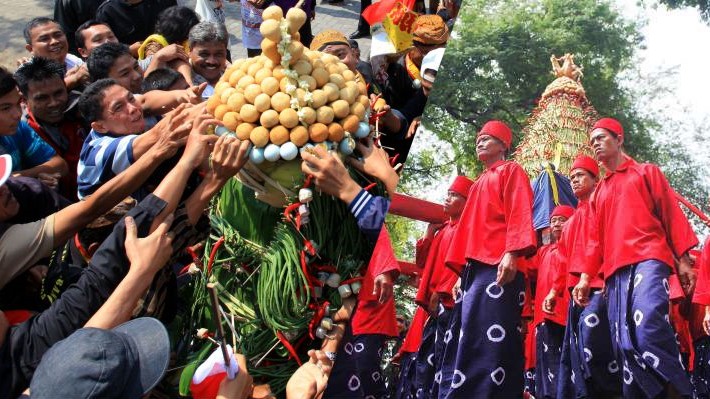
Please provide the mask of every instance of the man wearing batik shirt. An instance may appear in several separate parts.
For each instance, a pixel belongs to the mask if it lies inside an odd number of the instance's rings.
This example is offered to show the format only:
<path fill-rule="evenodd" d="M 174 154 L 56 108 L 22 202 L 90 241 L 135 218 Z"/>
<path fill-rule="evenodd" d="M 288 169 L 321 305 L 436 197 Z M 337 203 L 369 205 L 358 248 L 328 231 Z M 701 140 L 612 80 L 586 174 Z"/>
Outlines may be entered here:
<path fill-rule="evenodd" d="M 558 242 L 562 233 L 562 229 L 574 212 L 574 208 L 566 205 L 560 205 L 555 207 L 550 217 L 550 223 L 551 243 L 543 246 L 538 249 L 537 253 L 529 263 L 528 272 L 529 277 L 536 280 L 533 325 L 535 329 L 536 342 L 535 391 L 536 397 L 547 398 L 556 398 L 559 373 L 560 357 L 567 320 L 564 302 L 549 309 L 543 306 L 543 299 L 552 286 L 559 266 L 559 259 Z"/>
<path fill-rule="evenodd" d="M 680 355 L 669 320 L 669 278 L 676 263 L 679 280 L 686 294 L 694 290 L 695 277 L 688 254 L 698 241 L 687 219 L 683 213 L 666 178 L 656 165 L 637 163 L 623 152 L 624 132 L 622 125 L 613 118 L 603 118 L 596 122 L 590 134 L 590 143 L 596 158 L 606 168 L 606 174 L 597 187 L 590 201 L 590 208 L 594 222 L 587 243 L 587 266 L 572 294 L 574 301 L 581 305 L 587 305 L 591 277 L 601 273 L 605 280 L 612 345 L 623 376 L 623 393 L 625 397 L 690 396 L 691 390 L 688 376 L 681 363 Z"/>
<path fill-rule="evenodd" d="M 450 316 L 454 305 L 452 290 L 459 276 L 446 266 L 445 262 L 451 240 L 457 228 L 459 219 L 473 182 L 465 176 L 457 176 L 449 188 L 447 197 L 443 206 L 444 212 L 449 218 L 437 231 L 436 226 L 430 225 L 425 236 L 417 242 L 416 263 L 423 269 L 415 301 L 423 309 L 428 313 L 429 317 L 424 328 L 423 334 L 416 358 L 415 394 L 417 398 L 428 397 L 434 397 L 432 390 L 438 392 L 438 384 L 434 384 L 435 378 L 435 371 L 439 370 L 444 348 L 444 334 L 449 325 Z M 437 379 L 441 378 L 440 374 Z"/>
<path fill-rule="evenodd" d="M 471 188 L 447 257 L 446 265 L 461 275 L 461 298 L 454 308 L 453 320 L 460 314 L 461 331 L 447 330 L 444 339 L 446 343 L 439 394 L 439 398 L 465 398 L 520 397 L 523 391 L 523 362 L 522 339 L 520 331 L 522 305 L 525 299 L 523 273 L 518 270 L 518 258 L 533 252 L 537 244 L 532 225 L 532 206 L 533 196 L 530 182 L 521 165 L 504 159 L 511 145 L 512 133 L 509 127 L 499 120 L 486 123 L 478 134 L 476 148 L 478 157 L 486 167 Z"/>
<path fill-rule="evenodd" d="M 592 279 L 589 303 L 586 307 L 577 306 L 569 297 L 568 293 L 577 283 L 585 262 L 585 247 L 589 226 L 592 221 L 589 211 L 589 199 L 597 184 L 599 173 L 598 163 L 592 158 L 585 155 L 579 155 L 573 163 L 570 174 L 571 185 L 578 202 L 576 211 L 567 222 L 558 242 L 558 252 L 560 259 L 553 286 L 543 301 L 543 309 L 549 312 L 560 306 L 567 307 L 568 319 L 561 356 L 557 397 L 561 398 L 574 397 L 604 397 L 618 395 L 621 390 L 620 369 L 611 351 L 611 341 L 605 300 L 602 293 L 603 281 L 599 276 Z"/>

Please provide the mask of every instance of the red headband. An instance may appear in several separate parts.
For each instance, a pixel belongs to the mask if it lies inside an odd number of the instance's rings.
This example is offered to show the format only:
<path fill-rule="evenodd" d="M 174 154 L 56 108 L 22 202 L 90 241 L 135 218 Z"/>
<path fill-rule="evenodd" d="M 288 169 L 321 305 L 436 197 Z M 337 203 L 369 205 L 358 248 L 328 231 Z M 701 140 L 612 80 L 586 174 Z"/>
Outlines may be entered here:
<path fill-rule="evenodd" d="M 596 178 L 599 174 L 599 167 L 597 162 L 592 158 L 584 154 L 580 154 L 574 161 L 573 166 L 572 164 L 571 170 L 579 168 L 586 170 L 590 173 Z"/>
<path fill-rule="evenodd" d="M 449 191 L 452 191 L 466 198 L 468 197 L 469 190 L 473 183 L 474 182 L 465 176 L 457 176 L 449 188 Z"/>
<path fill-rule="evenodd" d="M 573 207 L 566 205 L 559 205 L 554 208 L 554 209 L 550 217 L 552 219 L 553 217 L 560 216 L 564 217 L 568 219 L 572 216 L 575 210 Z"/>
<path fill-rule="evenodd" d="M 624 130 L 620 122 L 615 119 L 611 118 L 602 118 L 597 121 L 593 126 L 592 131 L 598 128 L 602 128 L 617 135 L 617 136 L 624 137 Z"/>
<path fill-rule="evenodd" d="M 477 137 L 483 135 L 488 135 L 496 138 L 503 142 L 506 148 L 509 149 L 511 145 L 512 141 L 512 134 L 511 130 L 504 122 L 496 120 L 491 120 L 485 124 L 479 132 Z"/>

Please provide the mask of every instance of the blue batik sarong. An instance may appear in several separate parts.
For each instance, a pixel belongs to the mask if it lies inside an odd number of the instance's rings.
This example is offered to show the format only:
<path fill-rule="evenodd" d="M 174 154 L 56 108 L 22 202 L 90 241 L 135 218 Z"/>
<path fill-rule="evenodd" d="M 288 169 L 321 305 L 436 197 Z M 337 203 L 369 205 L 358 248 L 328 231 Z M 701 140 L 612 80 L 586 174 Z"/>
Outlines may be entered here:
<path fill-rule="evenodd" d="M 586 307 L 582 308 L 570 301 L 568 316 L 568 322 L 562 352 L 560 367 L 560 378 L 558 385 L 557 397 L 562 398 L 606 397 L 621 394 L 621 370 L 612 350 L 612 347 L 606 302 L 601 290 L 593 290 L 590 294 L 589 303 Z"/>
<path fill-rule="evenodd" d="M 565 327 L 548 320 L 538 325 L 536 329 L 536 359 L 535 392 L 537 398 L 556 398 L 559 375 L 560 359 L 565 332 Z"/>
<path fill-rule="evenodd" d="M 394 397 L 397 399 L 413 399 L 416 390 L 414 386 L 416 371 L 416 352 L 404 352 L 401 357 L 400 362 L 400 374 L 399 379 Z"/>
<path fill-rule="evenodd" d="M 672 384 L 678 394 L 682 396 L 690 396 L 691 388 L 689 378 L 684 368 L 673 329 L 669 320 L 669 282 L 670 268 L 662 262 L 655 260 L 647 260 L 618 270 L 606 280 L 608 300 L 608 314 L 614 354 L 622 372 L 623 397 L 656 397 L 665 392 L 668 384 Z"/>
<path fill-rule="evenodd" d="M 462 273 L 461 328 L 456 337 L 456 331 L 448 330 L 445 335 L 445 340 L 458 340 L 458 345 L 451 375 L 442 377 L 442 381 L 450 378 L 450 388 L 444 392 L 444 384 L 440 388 L 439 397 L 448 399 L 461 398 L 508 398 L 523 397 L 523 369 L 524 365 L 523 348 L 521 333 L 521 310 L 525 299 L 524 278 L 521 272 L 517 273 L 513 281 L 501 287 L 496 284 L 497 267 L 473 262 L 469 262 Z M 446 347 L 445 362 L 451 362 Z M 442 367 L 442 371 L 450 372 L 451 368 Z"/>

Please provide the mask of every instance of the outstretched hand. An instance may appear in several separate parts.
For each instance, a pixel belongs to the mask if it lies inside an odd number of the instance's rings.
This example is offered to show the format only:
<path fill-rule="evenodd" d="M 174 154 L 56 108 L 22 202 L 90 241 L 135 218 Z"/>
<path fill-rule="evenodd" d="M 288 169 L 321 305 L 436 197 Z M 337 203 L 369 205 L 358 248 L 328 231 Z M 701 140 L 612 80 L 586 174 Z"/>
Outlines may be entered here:
<path fill-rule="evenodd" d="M 384 183 L 387 189 L 390 194 L 394 193 L 399 180 L 399 177 L 396 172 L 391 166 L 387 152 L 383 149 L 375 144 L 369 137 L 358 142 L 357 148 L 362 155 L 362 161 L 353 157 L 348 157 L 348 162 L 354 167 L 362 172 L 378 179 Z"/>
<path fill-rule="evenodd" d="M 170 257 L 172 253 L 172 244 L 173 238 L 169 230 L 173 220 L 173 215 L 171 214 L 166 217 L 154 231 L 146 237 L 142 238 L 137 238 L 137 227 L 134 219 L 130 216 L 125 217 L 125 226 L 126 230 L 125 247 L 126 255 L 130 263 L 132 270 L 143 273 L 151 278 L 163 267 Z"/>
<path fill-rule="evenodd" d="M 303 160 L 301 167 L 302 171 L 313 176 L 316 187 L 326 194 L 335 196 L 348 204 L 357 196 L 361 188 L 352 178 L 339 157 L 336 156 L 320 147 L 313 147 L 313 153 L 304 150 L 301 155 Z"/>

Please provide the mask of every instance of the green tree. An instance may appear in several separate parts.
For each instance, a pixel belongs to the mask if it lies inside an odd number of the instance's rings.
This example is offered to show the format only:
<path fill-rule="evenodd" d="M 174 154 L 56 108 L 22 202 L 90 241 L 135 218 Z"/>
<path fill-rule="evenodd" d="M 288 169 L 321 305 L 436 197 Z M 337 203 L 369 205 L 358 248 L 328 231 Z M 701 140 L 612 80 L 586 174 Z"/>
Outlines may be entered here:
<path fill-rule="evenodd" d="M 679 162 L 667 153 L 674 150 L 661 148 L 651 137 L 665 122 L 655 115 L 646 113 L 639 107 L 639 91 L 627 83 L 637 70 L 636 50 L 644 43 L 640 31 L 643 21 L 631 21 L 624 18 L 611 2 L 594 0 L 466 0 L 459 15 L 432 93 L 423 117 L 424 126 L 451 148 L 452 157 L 443 156 L 436 143 L 424 149 L 422 157 L 406 169 L 403 189 L 425 186 L 422 181 L 437 173 L 449 174 L 453 170 L 473 177 L 481 170 L 475 155 L 475 133 L 489 119 L 505 120 L 514 130 L 514 146 L 518 143 L 521 130 L 545 88 L 554 79 L 549 60 L 551 54 L 575 53 L 575 62 L 584 68 L 583 84 L 589 101 L 601 116 L 611 116 L 620 120 L 626 129 L 626 150 L 638 160 L 659 163 L 668 172 L 674 187 L 683 194 L 692 192 L 698 185 L 689 186 L 690 181 L 698 181 L 697 169 L 685 167 L 698 165 L 691 162 Z M 660 90 L 651 79 L 638 83 L 647 85 L 646 91 Z M 707 188 L 701 186 L 702 192 L 694 194 L 693 199 L 707 198 Z"/>

